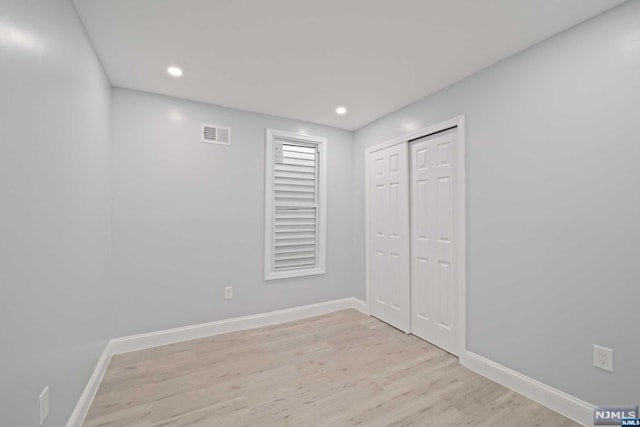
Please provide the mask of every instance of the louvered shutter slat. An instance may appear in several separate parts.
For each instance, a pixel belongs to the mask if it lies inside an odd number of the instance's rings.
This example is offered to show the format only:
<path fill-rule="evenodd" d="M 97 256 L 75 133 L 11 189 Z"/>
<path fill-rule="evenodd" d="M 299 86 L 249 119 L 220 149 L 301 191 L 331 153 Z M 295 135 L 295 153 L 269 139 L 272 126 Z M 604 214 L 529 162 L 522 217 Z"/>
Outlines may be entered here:
<path fill-rule="evenodd" d="M 302 203 L 308 202 L 313 204 L 315 201 L 315 191 L 310 192 L 302 191 L 285 191 L 276 187 L 275 195 L 276 199 L 281 198 L 285 198 L 298 199 Z"/>
<path fill-rule="evenodd" d="M 309 182 L 315 178 L 315 174 L 311 173 L 292 171 L 283 170 L 279 170 L 278 175 L 276 179 L 284 179 L 284 178 L 300 180 L 304 182 Z"/>
<path fill-rule="evenodd" d="M 278 248 L 289 246 L 306 245 L 311 245 L 311 244 L 315 245 L 316 242 L 315 239 L 281 239 L 275 243 L 275 247 L 277 251 Z"/>
<path fill-rule="evenodd" d="M 299 259 L 314 258 L 315 256 L 315 250 L 311 250 L 313 251 L 302 252 L 298 252 L 284 253 L 276 254 L 275 257 L 276 261 L 285 260 L 294 260 Z"/>
<path fill-rule="evenodd" d="M 312 191 L 315 191 L 315 180 L 289 178 L 279 177 L 275 182 L 275 186 L 289 186 L 293 187 L 304 188 L 311 187 Z"/>
<path fill-rule="evenodd" d="M 312 147 L 304 145 L 298 145 L 289 143 L 285 140 L 282 141 L 283 145 L 286 145 L 286 151 L 283 152 L 283 155 L 298 153 L 311 154 L 315 156 L 315 147 Z"/>
<path fill-rule="evenodd" d="M 294 224 L 296 225 L 283 225 L 276 231 L 281 232 L 315 232 L 315 224 L 307 225 L 300 225 Z"/>
<path fill-rule="evenodd" d="M 315 228 L 315 220 L 311 219 L 301 219 L 297 220 L 293 219 L 284 219 L 279 222 L 279 226 L 285 227 L 289 226 L 290 227 L 306 226 Z"/>
<path fill-rule="evenodd" d="M 275 260 L 275 269 L 278 270 L 286 268 L 295 268 L 310 267 L 315 266 L 316 262 L 316 256 L 301 259 L 279 260 Z"/>
<path fill-rule="evenodd" d="M 285 239 L 315 239 L 316 235 L 316 230 L 308 231 L 301 231 L 297 230 L 293 231 L 286 231 L 276 230 L 276 239 L 282 240 Z"/>
<path fill-rule="evenodd" d="M 315 176 L 315 166 L 304 166 L 281 163 L 276 165 L 275 169 L 276 171 L 293 172 L 304 174 L 311 176 Z"/>
<path fill-rule="evenodd" d="M 315 168 L 315 160 L 301 159 L 299 159 L 291 157 L 284 157 L 282 163 L 286 165 L 301 166 Z"/>
<path fill-rule="evenodd" d="M 315 187 L 311 186 L 305 186 L 289 185 L 283 184 L 276 182 L 275 188 L 277 192 L 278 191 L 302 193 L 309 193 L 315 197 Z"/>
<path fill-rule="evenodd" d="M 294 253 L 307 252 L 313 251 L 314 247 L 314 245 L 293 245 L 295 246 L 281 247 L 276 250 L 276 254 Z"/>
<path fill-rule="evenodd" d="M 277 207 L 279 218 L 282 218 L 284 220 L 296 220 L 315 219 L 315 209 L 285 209 L 281 207 Z"/>
<path fill-rule="evenodd" d="M 308 153 L 295 152 L 288 150 L 287 151 L 283 153 L 283 158 L 286 159 L 290 158 L 291 159 L 309 160 L 314 161 L 316 160 L 315 155 L 315 153 Z"/>

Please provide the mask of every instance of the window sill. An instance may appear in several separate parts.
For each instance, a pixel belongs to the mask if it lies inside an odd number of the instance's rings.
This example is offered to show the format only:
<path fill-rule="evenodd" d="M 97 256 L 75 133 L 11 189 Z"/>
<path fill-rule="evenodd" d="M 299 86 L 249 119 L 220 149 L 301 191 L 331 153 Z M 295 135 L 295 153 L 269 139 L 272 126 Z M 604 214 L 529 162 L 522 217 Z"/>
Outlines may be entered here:
<path fill-rule="evenodd" d="M 266 272 L 265 276 L 265 280 L 273 280 L 289 278 L 317 275 L 325 274 L 326 272 L 324 268 L 320 267 L 309 269 L 294 270 L 284 271 L 274 271 Z"/>

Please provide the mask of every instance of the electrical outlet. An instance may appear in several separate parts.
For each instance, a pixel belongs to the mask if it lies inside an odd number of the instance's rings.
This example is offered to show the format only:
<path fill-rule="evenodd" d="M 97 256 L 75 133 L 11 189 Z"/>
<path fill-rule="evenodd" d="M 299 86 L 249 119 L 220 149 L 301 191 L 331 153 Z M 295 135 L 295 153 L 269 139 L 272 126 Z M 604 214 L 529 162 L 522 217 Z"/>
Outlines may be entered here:
<path fill-rule="evenodd" d="M 49 411 L 49 391 L 48 386 L 44 388 L 39 397 L 40 411 L 40 426 L 42 426 L 48 415 Z"/>
<path fill-rule="evenodd" d="M 232 286 L 226 286 L 224 292 L 225 290 L 225 300 L 231 300 L 233 297 L 233 290 Z"/>
<path fill-rule="evenodd" d="M 607 371 L 613 372 L 613 350 L 596 345 L 594 345 L 593 350 L 593 359 L 594 366 Z"/>

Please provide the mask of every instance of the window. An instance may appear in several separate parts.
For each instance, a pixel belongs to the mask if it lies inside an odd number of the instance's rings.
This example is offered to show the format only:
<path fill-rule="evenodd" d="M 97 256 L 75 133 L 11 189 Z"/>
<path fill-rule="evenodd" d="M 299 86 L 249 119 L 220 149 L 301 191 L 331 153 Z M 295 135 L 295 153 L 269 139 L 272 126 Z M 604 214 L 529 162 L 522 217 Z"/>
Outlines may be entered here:
<path fill-rule="evenodd" d="M 265 216 L 265 280 L 321 274 L 325 273 L 326 243 L 326 138 L 304 135 L 283 131 L 267 129 Z"/>

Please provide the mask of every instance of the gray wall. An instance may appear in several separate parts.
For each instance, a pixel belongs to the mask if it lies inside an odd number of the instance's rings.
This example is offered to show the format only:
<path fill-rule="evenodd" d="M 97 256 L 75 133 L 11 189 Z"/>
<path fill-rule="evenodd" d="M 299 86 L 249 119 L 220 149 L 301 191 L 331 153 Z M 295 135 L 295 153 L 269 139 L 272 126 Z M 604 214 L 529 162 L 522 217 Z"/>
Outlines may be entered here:
<path fill-rule="evenodd" d="M 46 426 L 65 424 L 108 338 L 284 308 L 350 296 L 364 297 L 364 147 L 463 113 L 468 124 L 469 350 L 593 403 L 637 403 L 640 399 L 637 328 L 640 323 L 637 250 L 640 239 L 639 123 L 636 102 L 640 97 L 640 40 L 637 23 L 640 7 L 637 0 L 540 44 L 368 126 L 354 134 L 316 125 L 120 89 L 112 92 L 72 6 L 68 0 L 3 0 L 0 26 L 0 192 L 2 196 L 0 231 L 0 340 L 0 411 L 3 426 L 37 426 L 38 395 L 46 384 L 51 387 L 51 413 Z M 265 282 L 263 275 L 264 129 L 269 127 L 329 137 L 328 270 L 327 275 Z M 198 125 L 202 121 L 233 127 L 232 147 L 199 144 Z M 615 349 L 615 375 L 591 367 L 591 346 L 596 343 Z M 234 300 L 223 301 L 223 286 L 234 285 Z M 111 287 L 111 258 L 116 284 Z"/>
<path fill-rule="evenodd" d="M 45 386 L 49 385 L 51 411 L 46 426 L 65 425 L 108 339 L 113 336 L 113 309 L 110 282 L 111 221 L 110 148 L 110 115 L 111 89 L 72 5 L 69 0 L 2 0 L 0 22 L 0 287 L 0 425 L 13 427 L 38 425 L 38 395 Z"/>
<path fill-rule="evenodd" d="M 640 399 L 640 376 L 638 330 L 640 323 L 638 246 L 640 242 L 640 167 L 640 125 L 638 105 L 640 98 L 640 2 L 635 0 L 516 55 L 438 93 L 379 120 L 356 132 L 353 179 L 355 183 L 354 242 L 356 296 L 364 298 L 364 148 L 463 113 L 467 118 L 468 213 L 468 347 L 472 351 L 575 396 L 596 404 L 636 404 Z M 614 349 L 615 374 L 600 371 L 592 366 L 592 345 L 596 343 Z"/>
<path fill-rule="evenodd" d="M 117 320 L 116 336 L 120 336 L 263 312 L 351 296 L 356 292 L 352 280 L 352 228 L 351 201 L 352 133 L 325 127 L 162 96 L 121 89 L 114 90 L 115 237 L 115 284 Z M 266 127 L 328 137 L 328 224 L 327 273 L 323 275 L 265 282 L 263 278 L 265 138 Z M 232 127 L 232 146 L 201 144 L 199 134 L 201 122 Z M 234 286 L 234 299 L 225 302 L 223 288 L 228 285 Z"/>

